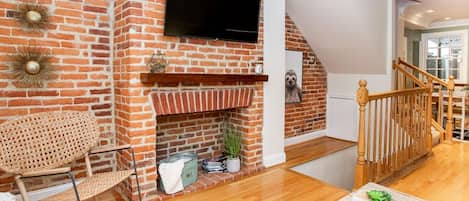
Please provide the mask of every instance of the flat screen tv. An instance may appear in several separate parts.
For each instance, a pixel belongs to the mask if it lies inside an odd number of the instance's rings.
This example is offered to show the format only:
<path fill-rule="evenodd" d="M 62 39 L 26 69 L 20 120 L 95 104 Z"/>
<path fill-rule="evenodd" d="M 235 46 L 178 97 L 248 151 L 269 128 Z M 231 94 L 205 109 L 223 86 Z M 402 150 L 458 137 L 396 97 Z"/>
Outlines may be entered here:
<path fill-rule="evenodd" d="M 167 0 L 166 7 L 164 34 L 170 36 L 186 36 L 207 38 L 255 43 L 258 39 L 260 0 Z"/>

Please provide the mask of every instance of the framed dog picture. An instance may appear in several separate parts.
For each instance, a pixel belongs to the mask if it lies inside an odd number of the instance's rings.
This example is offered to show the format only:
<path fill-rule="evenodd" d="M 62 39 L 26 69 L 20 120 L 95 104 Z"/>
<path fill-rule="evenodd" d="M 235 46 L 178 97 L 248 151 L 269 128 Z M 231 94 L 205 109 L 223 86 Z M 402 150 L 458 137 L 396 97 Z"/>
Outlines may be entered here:
<path fill-rule="evenodd" d="M 303 62 L 303 52 L 299 51 L 292 51 L 286 50 L 286 63 L 285 86 L 285 101 L 287 104 L 292 103 L 298 103 L 302 102 L 302 84 Z"/>

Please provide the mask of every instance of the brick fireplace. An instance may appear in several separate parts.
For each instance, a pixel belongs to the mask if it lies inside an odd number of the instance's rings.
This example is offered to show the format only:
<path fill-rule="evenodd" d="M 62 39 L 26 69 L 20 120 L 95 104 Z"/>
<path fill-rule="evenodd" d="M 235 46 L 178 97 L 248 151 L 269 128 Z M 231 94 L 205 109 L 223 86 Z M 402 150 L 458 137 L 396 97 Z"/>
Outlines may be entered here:
<path fill-rule="evenodd" d="M 154 125 L 147 130 L 138 130 L 130 132 L 128 136 L 119 136 L 123 139 L 131 139 L 132 144 L 136 147 L 137 157 L 137 164 L 140 168 L 139 175 L 147 176 L 140 181 L 147 184 L 142 186 L 145 196 L 159 200 L 208 188 L 215 185 L 238 179 L 255 173 L 262 169 L 262 85 L 254 83 L 240 83 L 228 85 L 220 83 L 212 86 L 201 84 L 197 86 L 192 85 L 188 86 L 181 84 L 177 87 L 169 87 L 165 86 L 151 87 L 145 92 L 145 99 L 140 98 L 136 100 L 146 100 L 145 106 L 137 108 L 149 109 L 144 115 L 135 107 L 131 106 L 129 116 L 133 116 L 138 119 L 144 118 L 146 123 L 142 125 Z M 234 174 L 225 173 L 215 174 L 200 174 L 198 182 L 186 188 L 184 192 L 173 195 L 167 195 L 157 190 L 157 165 L 158 161 L 177 153 L 192 151 L 198 153 L 199 163 L 204 159 L 221 156 L 223 149 L 223 129 L 226 124 L 232 124 L 242 135 L 242 150 L 240 155 L 242 166 L 242 171 Z M 118 156 L 120 166 L 125 167 L 129 165 L 130 159 L 125 155 Z M 132 189 L 126 189 L 136 198 L 135 185 Z M 125 129 L 137 128 L 138 124 L 129 124 Z M 129 187 L 136 184 L 131 180 Z M 154 118 L 154 122 L 146 118 Z"/>
<path fill-rule="evenodd" d="M 263 62 L 263 28 L 261 16 L 259 43 L 246 43 L 188 38 L 168 37 L 163 35 L 165 0 L 117 0 L 114 5 L 113 48 L 113 65 L 116 144 L 132 144 L 135 148 L 140 184 L 145 200 L 159 200 L 166 198 L 157 191 L 157 161 L 175 152 L 199 149 L 200 158 L 220 154 L 222 146 L 219 139 L 210 141 L 206 145 L 207 149 L 187 146 L 197 144 L 195 142 L 187 144 L 188 138 L 184 140 L 167 141 L 166 146 L 158 139 L 174 131 L 179 136 L 187 134 L 192 141 L 191 133 L 201 132 L 208 136 L 216 136 L 220 134 L 220 124 L 227 119 L 240 130 L 243 136 L 242 161 L 243 169 L 248 171 L 237 175 L 217 175 L 217 181 L 228 181 L 253 172 L 262 166 L 263 86 L 262 82 L 244 80 L 225 83 L 218 82 L 185 83 L 185 79 L 177 83 L 168 84 L 156 82 L 152 83 L 143 82 L 141 75 L 149 71 L 146 62 L 156 50 L 164 51 L 169 64 L 165 73 L 194 74 L 204 75 L 211 74 L 227 74 L 250 75 L 254 74 L 253 62 Z M 135 180 L 129 180 L 126 185 L 120 186 L 120 190 L 133 200 L 138 200 Z M 230 89 L 237 98 L 238 88 L 249 89 L 249 105 L 230 99 Z M 117 169 L 131 166 L 129 153 L 124 153 L 116 156 Z M 213 181 L 203 176 L 198 180 L 202 182 L 185 190 L 188 192 L 215 185 Z M 221 100 L 225 100 L 225 95 L 220 96 L 220 91 L 227 92 L 230 102 L 214 105 Z M 184 98 L 174 99 L 184 97 L 193 99 L 185 105 Z M 155 96 L 162 98 L 155 107 Z M 167 104 L 172 102 L 183 107 L 173 107 Z M 204 103 L 200 97 L 212 100 Z M 176 125 L 184 131 L 171 128 Z M 176 146 L 172 148 L 171 143 Z"/>
<path fill-rule="evenodd" d="M 228 124 L 237 125 L 237 129 L 241 129 L 245 123 L 235 117 L 236 109 L 246 108 L 251 105 L 254 93 L 254 89 L 250 88 L 219 88 L 215 89 L 196 89 L 180 91 L 166 91 L 158 90 L 152 94 L 153 103 L 157 117 L 157 125 L 156 130 L 157 134 L 156 155 L 157 161 L 168 157 L 176 153 L 192 151 L 197 153 L 200 160 L 212 158 L 220 156 L 223 149 L 223 128 Z"/>
<path fill-rule="evenodd" d="M 156 115 L 156 161 L 159 161 L 177 153 L 189 152 L 193 152 L 197 153 L 200 165 L 202 160 L 221 156 L 223 151 L 223 129 L 228 124 L 234 125 L 236 129 L 240 130 L 243 134 L 242 152 L 240 157 L 242 161 L 243 168 L 241 172 L 233 174 L 227 173 L 205 174 L 199 169 L 199 180 L 194 184 L 186 188 L 184 192 L 174 195 L 166 195 L 160 191 L 158 194 L 163 199 L 181 194 L 193 192 L 208 188 L 215 185 L 235 180 L 247 175 L 253 174 L 261 169 L 259 159 L 263 156 L 259 146 L 252 146 L 261 140 L 255 136 L 247 134 L 253 125 L 249 125 L 248 118 L 243 117 L 243 111 L 252 106 L 255 93 L 253 86 L 247 87 L 243 86 L 233 87 L 220 86 L 215 88 L 209 88 L 169 89 L 165 90 L 157 89 L 152 92 L 151 95 Z"/>

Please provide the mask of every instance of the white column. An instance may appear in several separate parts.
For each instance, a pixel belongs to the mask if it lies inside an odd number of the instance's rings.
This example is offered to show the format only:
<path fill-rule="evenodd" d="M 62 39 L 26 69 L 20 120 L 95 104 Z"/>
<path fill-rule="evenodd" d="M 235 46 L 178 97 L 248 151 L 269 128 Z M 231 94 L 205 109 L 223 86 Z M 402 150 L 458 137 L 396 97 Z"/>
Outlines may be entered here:
<path fill-rule="evenodd" d="M 263 163 L 265 167 L 268 167 L 285 162 L 284 141 L 285 91 L 284 93 L 285 83 L 284 77 L 285 73 L 285 12 L 285 0 L 264 0 L 264 72 L 269 75 L 269 82 L 264 83 L 264 97 L 263 130 Z"/>

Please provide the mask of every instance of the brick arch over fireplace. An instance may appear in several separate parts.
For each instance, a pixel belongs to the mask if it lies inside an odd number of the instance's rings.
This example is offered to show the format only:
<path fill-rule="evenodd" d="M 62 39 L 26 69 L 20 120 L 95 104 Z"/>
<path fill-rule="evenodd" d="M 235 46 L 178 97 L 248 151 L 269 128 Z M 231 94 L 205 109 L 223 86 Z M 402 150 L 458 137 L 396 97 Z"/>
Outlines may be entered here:
<path fill-rule="evenodd" d="M 152 94 L 153 104 L 157 115 L 168 115 L 203 112 L 222 110 L 237 108 L 245 108 L 250 106 L 251 104 L 254 93 L 254 89 L 250 88 L 240 88 L 226 89 L 221 88 L 217 89 L 200 90 L 202 89 L 182 91 L 159 91 Z"/>

